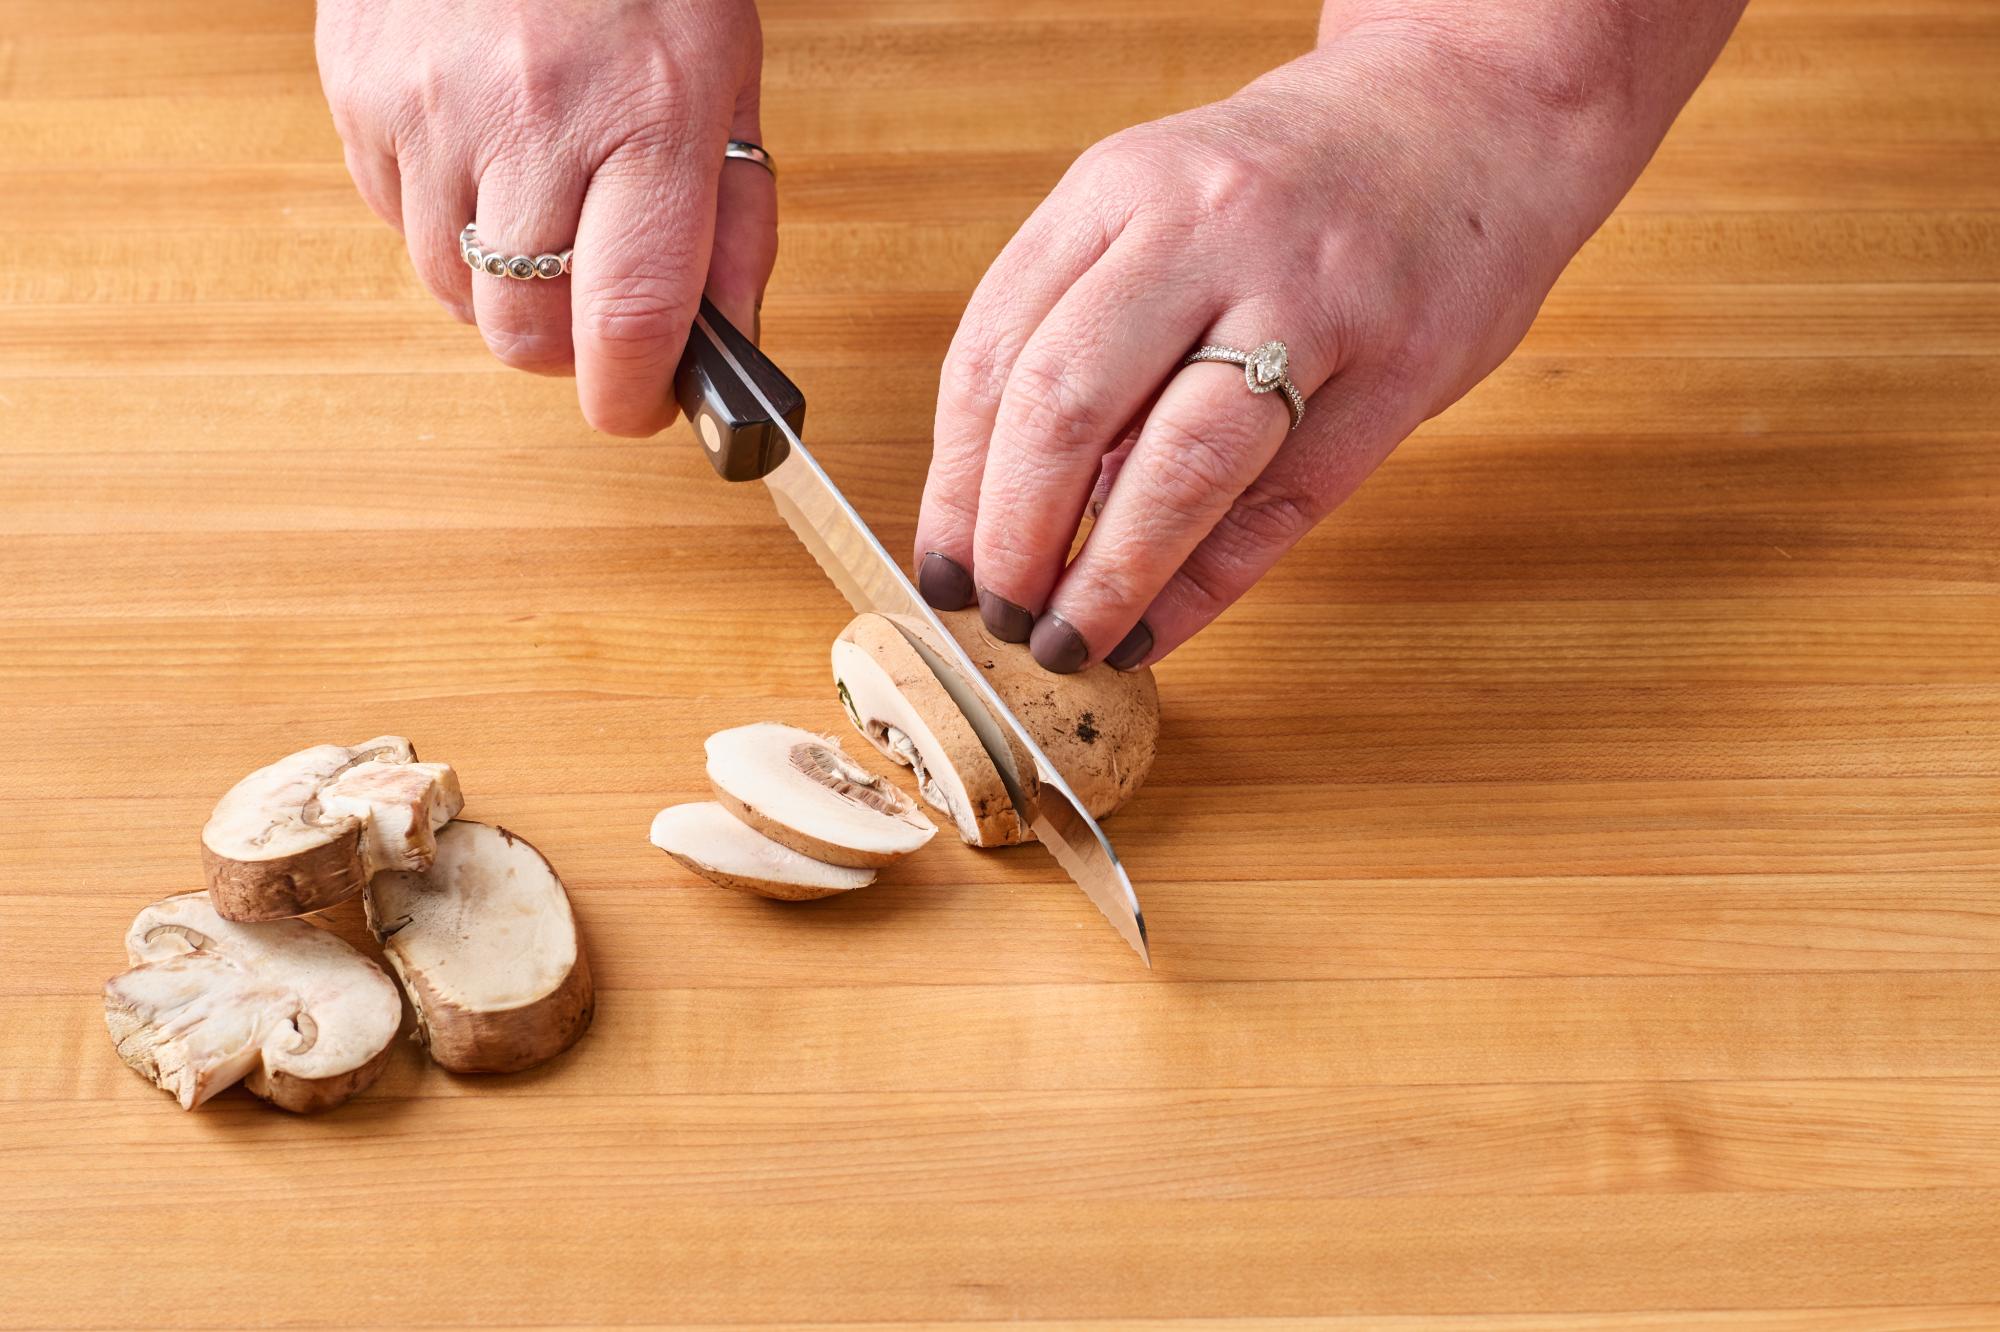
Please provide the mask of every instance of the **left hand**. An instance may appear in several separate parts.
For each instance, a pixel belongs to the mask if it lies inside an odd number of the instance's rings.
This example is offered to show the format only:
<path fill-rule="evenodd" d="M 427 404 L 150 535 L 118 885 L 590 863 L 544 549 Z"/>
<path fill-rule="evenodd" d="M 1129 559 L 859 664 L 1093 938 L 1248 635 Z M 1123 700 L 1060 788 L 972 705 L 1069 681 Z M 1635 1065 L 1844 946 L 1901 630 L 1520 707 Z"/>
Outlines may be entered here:
<path fill-rule="evenodd" d="M 1351 492 L 1407 433 L 1469 389 L 1517 345 L 1556 276 L 1632 179 L 1629 153 L 1603 152 L 1573 111 L 1391 25 L 1349 33 L 1223 101 L 1116 135 L 1086 152 L 991 267 L 972 299 L 946 360 L 917 544 L 920 586 L 935 605 L 979 603 L 989 630 L 1011 641 L 1027 640 L 1046 669 L 1070 672 L 1101 658 L 1124 670 L 1155 662 L 1214 619 Z M 1194 346 L 1212 342 L 1247 350 L 1273 339 L 1288 343 L 1291 380 L 1312 401 L 1296 432 L 1282 393 L 1252 395 L 1238 366 L 1180 363 Z M 1074 562 L 1064 561 L 1094 492 L 1103 507 Z"/>

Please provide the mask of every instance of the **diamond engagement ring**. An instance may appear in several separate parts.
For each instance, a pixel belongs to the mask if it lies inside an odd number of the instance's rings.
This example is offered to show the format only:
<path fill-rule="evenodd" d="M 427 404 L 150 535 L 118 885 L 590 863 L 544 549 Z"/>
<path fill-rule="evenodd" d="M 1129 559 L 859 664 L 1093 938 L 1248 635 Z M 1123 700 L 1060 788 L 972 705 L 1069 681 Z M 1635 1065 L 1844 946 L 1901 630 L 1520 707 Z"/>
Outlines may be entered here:
<path fill-rule="evenodd" d="M 1210 362 L 1242 366 L 1247 387 L 1254 395 L 1282 391 L 1290 408 L 1291 430 L 1296 430 L 1303 419 L 1307 401 L 1288 376 L 1289 356 L 1285 342 L 1272 340 L 1250 351 L 1212 344 L 1199 347 L 1184 359 L 1183 365 Z"/>
<path fill-rule="evenodd" d="M 469 267 L 493 276 L 521 280 L 552 279 L 569 274 L 573 250 L 567 248 L 557 253 L 509 256 L 497 251 L 488 251 L 479 246 L 475 223 L 467 222 L 459 237 L 462 257 Z"/>

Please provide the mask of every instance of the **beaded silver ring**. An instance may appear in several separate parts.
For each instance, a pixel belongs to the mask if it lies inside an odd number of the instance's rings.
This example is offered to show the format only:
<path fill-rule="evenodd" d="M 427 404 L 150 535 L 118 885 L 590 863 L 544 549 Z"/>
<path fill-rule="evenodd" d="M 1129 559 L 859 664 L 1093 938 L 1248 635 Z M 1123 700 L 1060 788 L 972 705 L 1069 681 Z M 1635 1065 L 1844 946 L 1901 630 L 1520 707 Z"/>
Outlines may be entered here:
<path fill-rule="evenodd" d="M 554 279 L 570 273 L 573 249 L 535 255 L 507 255 L 499 251 L 488 251 L 479 245 L 475 223 L 467 222 L 459 237 L 462 258 L 469 267 L 493 276 L 511 278 L 517 280 Z"/>

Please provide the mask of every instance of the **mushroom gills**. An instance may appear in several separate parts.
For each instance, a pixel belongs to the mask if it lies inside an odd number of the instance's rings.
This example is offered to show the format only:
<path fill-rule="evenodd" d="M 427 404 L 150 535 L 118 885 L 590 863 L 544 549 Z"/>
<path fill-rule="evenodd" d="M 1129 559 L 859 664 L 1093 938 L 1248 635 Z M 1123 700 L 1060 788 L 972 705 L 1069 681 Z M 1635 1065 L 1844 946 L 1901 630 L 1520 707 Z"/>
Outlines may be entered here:
<path fill-rule="evenodd" d="M 330 932 L 298 919 L 244 925 L 219 916 L 205 892 L 171 897 L 142 910 L 126 936 L 131 969 L 105 983 L 106 1024 L 121 1058 L 190 1111 L 240 1080 L 252 1093 L 288 1110 L 306 1112 L 338 1105 L 374 1081 L 401 1022 L 401 999 L 382 969 Z"/>
<path fill-rule="evenodd" d="M 886 780 L 855 763 L 833 738 L 778 723 L 759 723 L 718 732 L 707 740 L 707 772 L 719 802 L 731 813 L 763 835 L 808 858 L 831 865 L 865 869 L 881 867 L 922 847 L 937 830 L 912 799 Z"/>
<path fill-rule="evenodd" d="M 568 895 L 553 867 L 531 844 L 506 830 L 475 822 L 453 821 L 436 834 L 436 855 L 425 870 L 389 871 L 376 877 L 363 895 L 368 921 L 408 995 L 418 1020 L 418 1034 L 437 1063 L 455 1072 L 510 1072 L 534 1066 L 570 1047 L 588 1027 L 594 1011 L 594 987 Z"/>
<path fill-rule="evenodd" d="M 832 865 L 806 856 L 761 834 L 715 801 L 676 805 L 660 811 L 651 825 L 650 841 L 690 870 L 718 886 L 780 900 L 810 900 L 839 894 L 874 882 L 875 869 Z"/>
<path fill-rule="evenodd" d="M 851 722 L 887 758 L 911 769 L 925 802 L 950 818 L 962 840 L 978 846 L 1024 841 L 1028 836 L 999 773 L 971 725 L 923 659 L 889 620 L 876 614 L 858 617 L 832 646 L 832 662 L 837 689 Z"/>

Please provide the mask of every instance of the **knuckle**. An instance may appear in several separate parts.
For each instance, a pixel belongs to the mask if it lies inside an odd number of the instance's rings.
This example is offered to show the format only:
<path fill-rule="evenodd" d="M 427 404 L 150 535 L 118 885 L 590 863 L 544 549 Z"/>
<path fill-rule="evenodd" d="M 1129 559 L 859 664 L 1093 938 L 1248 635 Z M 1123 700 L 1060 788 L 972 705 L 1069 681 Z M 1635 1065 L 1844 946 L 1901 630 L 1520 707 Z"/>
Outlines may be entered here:
<path fill-rule="evenodd" d="M 1133 130 L 1126 130 L 1109 136 L 1089 146 L 1075 160 L 1067 175 L 1078 182 L 1123 183 L 1144 169 L 1140 159 L 1144 153 Z"/>
<path fill-rule="evenodd" d="M 940 403 L 948 403 L 961 410 L 973 411 L 981 404 L 990 403 L 998 398 L 1004 383 L 1004 368 L 999 349 L 990 338 L 973 337 L 954 345 L 945 362 L 940 379 Z"/>
<path fill-rule="evenodd" d="M 1169 416 L 1152 423 L 1158 447 L 1151 451 L 1147 468 L 1148 487 L 1153 503 L 1179 518 L 1193 520 L 1213 515 L 1237 494 L 1236 473 L 1246 442 L 1232 427 L 1212 425 L 1199 430 Z"/>
<path fill-rule="evenodd" d="M 1256 216 L 1266 211 L 1261 207 L 1266 194 L 1266 175 L 1263 169 L 1232 154 L 1220 154 L 1211 158 L 1196 172 L 1192 187 L 1195 203 L 1203 216 L 1210 218 Z"/>
<path fill-rule="evenodd" d="M 599 432 L 620 437 L 643 438 L 656 433 L 671 419 L 671 411 L 652 395 L 636 394 L 630 390 L 615 391 L 602 389 L 582 395 L 581 404 L 586 423 Z"/>
<path fill-rule="evenodd" d="M 1024 355 L 1008 381 L 1002 412 L 1004 429 L 1032 447 L 1067 453 L 1099 444 L 1110 434 L 1103 403 L 1058 362 Z"/>
<path fill-rule="evenodd" d="M 603 354 L 614 359 L 651 359 L 659 354 L 664 345 L 678 338 L 693 320 L 693 303 L 651 284 L 619 283 L 592 292 L 583 299 L 576 318 L 581 333 Z"/>
<path fill-rule="evenodd" d="M 1128 559 L 1082 562 L 1072 566 L 1065 579 L 1064 596 L 1067 605 L 1092 608 L 1107 615 L 1142 611 L 1152 598 L 1159 583 L 1148 581 L 1149 562 L 1141 556 Z"/>
<path fill-rule="evenodd" d="M 603 155 L 645 162 L 681 144 L 690 124 L 698 119 L 698 92 L 689 74 L 678 63 L 657 53 L 642 53 L 637 68 L 628 75 L 621 86 L 596 97 L 593 114 Z"/>
<path fill-rule="evenodd" d="M 1248 562 L 1270 558 L 1272 551 L 1289 547 L 1315 525 L 1322 516 L 1317 498 L 1289 486 L 1259 482 L 1246 489 L 1214 531 L 1225 551 Z"/>
<path fill-rule="evenodd" d="M 532 329 L 500 328 L 482 324 L 481 331 L 486 344 L 495 357 L 512 368 L 535 372 L 549 372 L 567 369 L 573 362 L 572 347 L 568 336 Z"/>
<path fill-rule="evenodd" d="M 1211 619 L 1229 606 L 1240 594 L 1236 589 L 1235 581 L 1206 548 L 1198 550 L 1182 567 L 1175 580 L 1181 590 L 1180 599 L 1202 622 Z"/>
<path fill-rule="evenodd" d="M 1185 195 L 1189 213 L 1203 221 L 1266 227 L 1271 216 L 1281 216 L 1285 205 L 1274 197 L 1274 181 L 1267 167 L 1224 148 L 1210 151 L 1191 168 L 1184 168 L 1179 193 Z"/>

